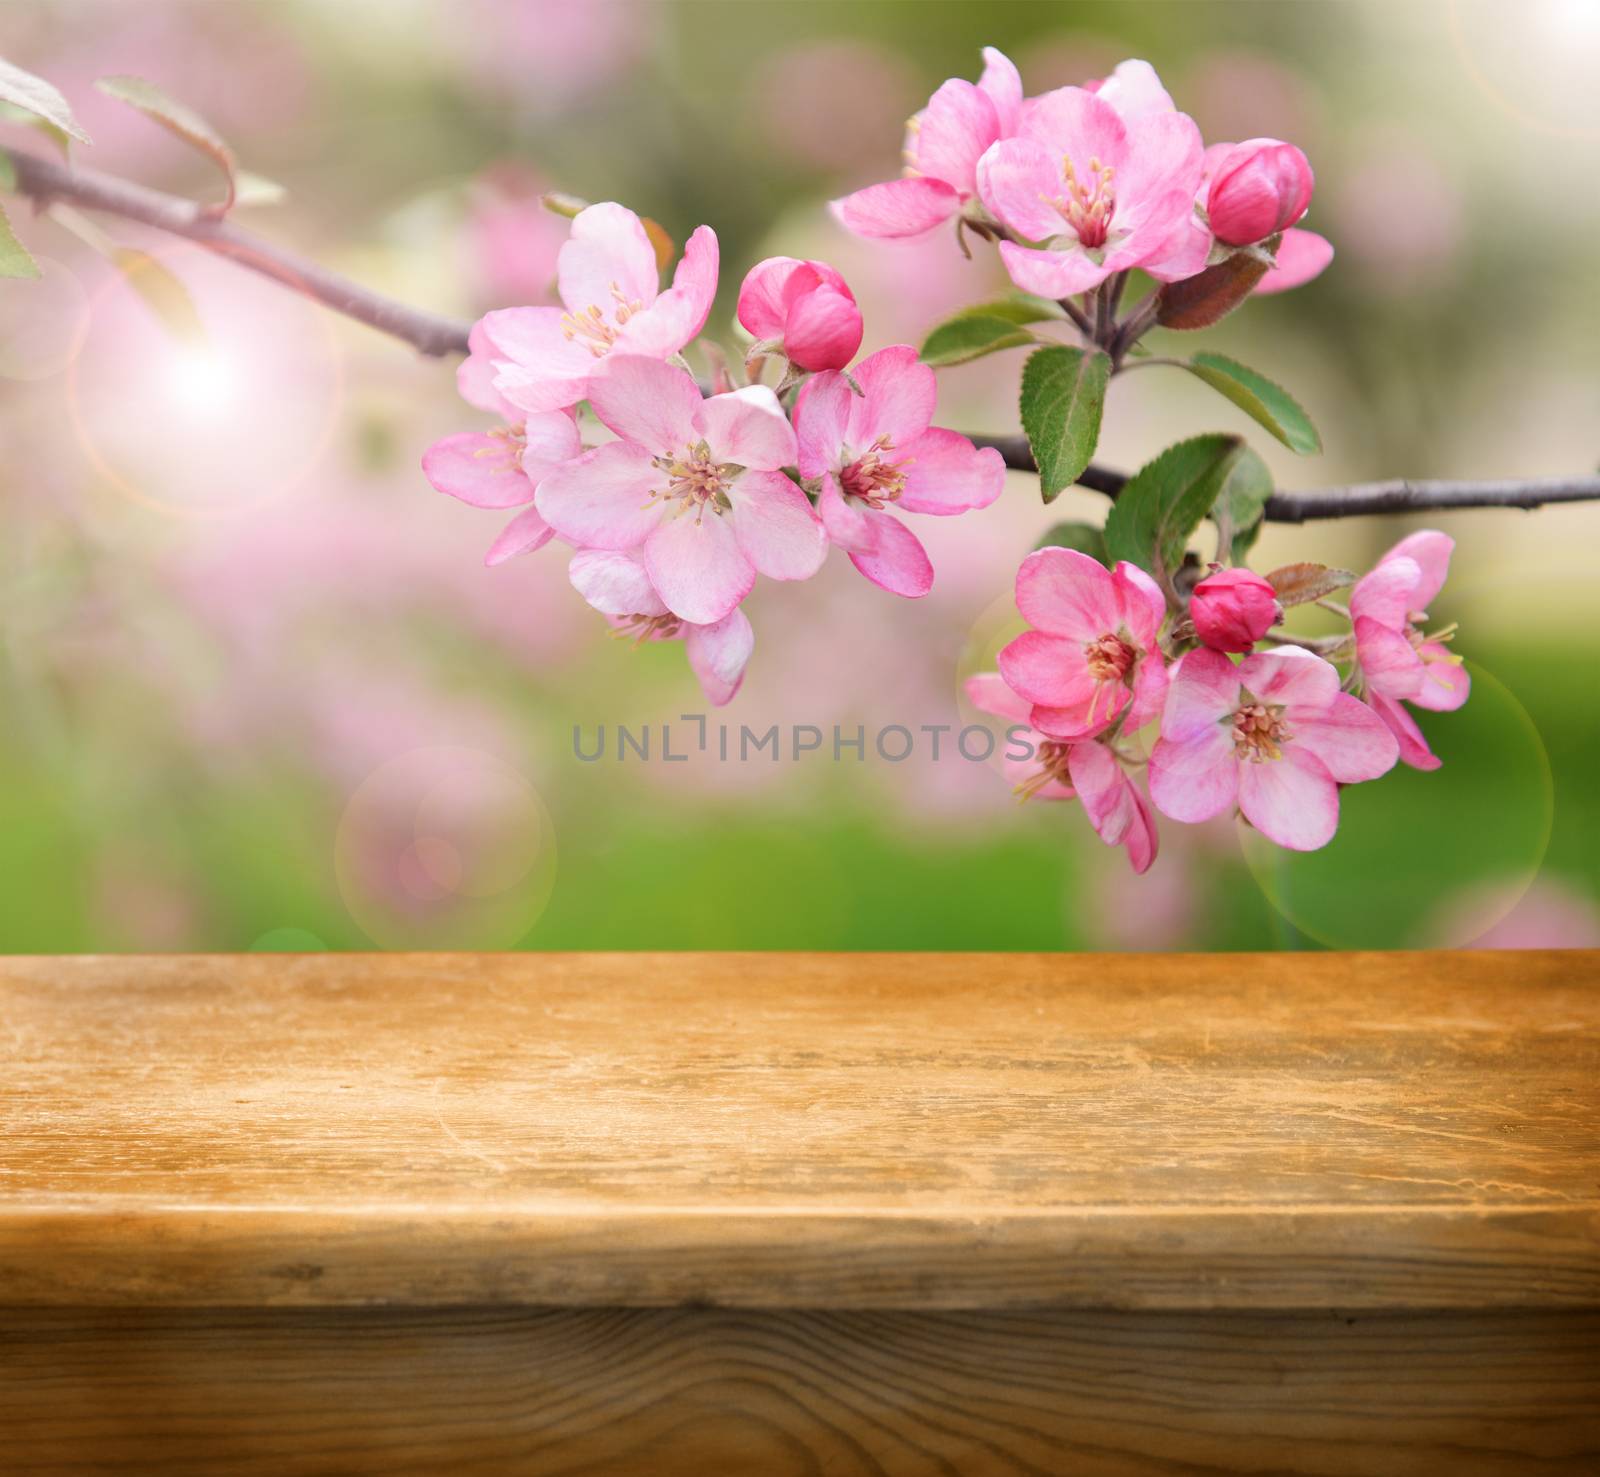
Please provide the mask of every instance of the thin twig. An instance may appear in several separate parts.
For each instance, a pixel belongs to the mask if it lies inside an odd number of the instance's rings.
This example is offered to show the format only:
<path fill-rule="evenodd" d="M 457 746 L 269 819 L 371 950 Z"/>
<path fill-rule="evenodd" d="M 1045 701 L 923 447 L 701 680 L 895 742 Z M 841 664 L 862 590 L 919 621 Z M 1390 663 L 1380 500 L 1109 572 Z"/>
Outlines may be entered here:
<path fill-rule="evenodd" d="M 15 170 L 15 190 L 41 207 L 57 200 L 131 220 L 188 240 L 316 300 L 327 307 L 412 345 L 426 356 L 466 354 L 469 323 L 401 304 L 273 243 L 210 216 L 196 203 L 95 171 L 76 169 L 23 150 L 0 149 Z M 1493 507 L 1531 509 L 1553 504 L 1600 499 L 1600 475 L 1475 481 L 1389 481 L 1271 495 L 1264 509 L 1269 521 L 1291 523 L 1364 515 Z M 1038 468 L 1023 436 L 979 436 L 973 441 L 999 450 L 1008 468 L 1032 472 Z M 1078 484 L 1114 499 L 1128 480 L 1123 473 L 1091 463 L 1078 478 Z M 1063 303 L 1073 320 L 1093 328 L 1074 303 Z M 1124 330 L 1151 312 L 1143 303 L 1123 324 Z"/>

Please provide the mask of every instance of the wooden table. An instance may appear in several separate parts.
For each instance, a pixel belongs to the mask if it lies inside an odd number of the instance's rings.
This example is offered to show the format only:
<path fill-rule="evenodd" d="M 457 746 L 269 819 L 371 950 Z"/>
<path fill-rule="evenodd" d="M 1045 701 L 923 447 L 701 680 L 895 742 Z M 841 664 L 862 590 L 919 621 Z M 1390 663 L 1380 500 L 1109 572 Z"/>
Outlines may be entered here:
<path fill-rule="evenodd" d="M 0 1472 L 351 1473 L 948 1474 L 1504 1474 L 1600 1472 L 1600 954 L 1168 956 L 467 955 L 21 959 L 0 962 Z"/>

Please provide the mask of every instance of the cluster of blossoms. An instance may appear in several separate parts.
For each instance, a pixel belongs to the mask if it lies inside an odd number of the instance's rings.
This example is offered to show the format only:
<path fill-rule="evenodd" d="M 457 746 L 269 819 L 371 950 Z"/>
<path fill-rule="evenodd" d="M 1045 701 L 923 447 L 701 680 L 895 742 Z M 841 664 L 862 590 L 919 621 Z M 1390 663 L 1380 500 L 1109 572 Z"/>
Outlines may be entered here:
<path fill-rule="evenodd" d="M 1249 297 L 1309 282 L 1332 260 L 1331 245 L 1299 227 L 1313 196 L 1312 170 L 1300 149 L 1273 138 L 1207 145 L 1144 61 L 1125 61 L 1107 78 L 1027 98 L 1015 66 L 991 48 L 979 82 L 946 81 L 908 127 L 905 175 L 834 202 L 842 224 L 865 237 L 913 237 L 947 224 L 995 245 L 1021 296 L 976 308 L 934 331 L 921 350 L 896 345 L 853 364 L 864 329 L 851 289 L 826 263 L 773 257 L 744 277 L 737 314 L 750 339 L 741 385 L 718 346 L 705 344 L 710 394 L 695 380 L 683 355 L 705 326 L 718 281 L 718 241 L 708 226 L 694 232 L 665 291 L 648 225 L 616 203 L 578 210 L 557 264 L 561 306 L 492 311 L 474 327 L 460 392 L 503 425 L 442 440 L 423 460 L 434 486 L 475 506 L 518 510 L 489 551 L 491 564 L 559 539 L 571 547 L 571 583 L 622 635 L 680 640 L 710 702 L 735 695 L 754 644 L 742 603 L 759 579 L 806 580 L 836 546 L 869 581 L 906 598 L 928 593 L 934 570 L 903 514 L 954 515 L 988 506 L 1003 488 L 1001 454 L 934 424 L 936 365 L 1035 344 L 1022 380 L 1021 414 L 1047 501 L 1089 467 L 1106 387 L 1150 329 L 1207 327 Z M 1380 777 L 1400 760 L 1423 770 L 1438 764 L 1405 704 L 1445 711 L 1466 701 L 1468 677 L 1424 612 L 1444 582 L 1453 541 L 1433 531 L 1404 538 L 1364 578 L 1306 563 L 1259 575 L 1242 566 L 1272 489 L 1267 468 L 1232 435 L 1181 442 L 1131 478 L 1103 529 L 1065 523 L 1020 565 L 1015 600 L 1029 626 L 967 690 L 974 705 L 1013 724 L 1008 762 L 1019 797 L 1080 801 L 1097 833 L 1144 872 L 1157 855 L 1156 815 L 1196 823 L 1233 810 L 1274 842 L 1297 851 L 1323 847 L 1337 830 L 1340 786 Z M 1154 361 L 1194 371 L 1296 452 L 1320 449 L 1315 430 L 1293 399 L 1253 369 L 1210 355 Z M 1313 638 L 1288 631 L 1284 608 L 1314 602 L 1339 613 L 1341 630 Z M 1217 561 L 1206 570 L 1185 545 L 1206 517 L 1217 525 Z M 1155 282 L 1146 299 L 1120 317 L 1121 294 L 1135 268 Z M 762 383 L 767 362 L 784 361 L 776 385 Z M 1351 585 L 1347 607 L 1329 597 Z"/>
<path fill-rule="evenodd" d="M 709 702 L 722 705 L 735 696 L 753 648 L 753 631 L 741 606 L 759 577 L 802 581 L 817 573 L 835 544 L 870 581 L 901 596 L 925 595 L 934 573 L 923 546 L 898 513 L 953 515 L 992 504 L 1001 491 L 1005 469 L 998 453 L 933 425 L 936 376 L 909 345 L 887 348 L 848 368 L 862 340 L 862 318 L 847 284 L 826 264 L 777 257 L 758 264 L 743 281 L 737 313 L 755 340 L 745 361 L 748 384 L 735 388 L 722 355 L 712 350 L 712 394 L 703 393 L 682 355 L 704 326 L 717 288 L 716 234 L 702 225 L 688 241 L 670 287 L 661 291 L 656 252 L 644 223 L 631 211 L 609 202 L 581 209 L 557 261 L 561 307 L 523 307 L 491 312 L 475 325 L 458 384 L 465 400 L 505 422 L 489 432 L 452 435 L 429 449 L 422 466 L 436 488 L 480 508 L 519 509 L 488 552 L 491 565 L 559 539 L 570 546 L 573 586 L 621 633 L 642 640 L 681 639 Z M 759 382 L 764 360 L 781 354 L 789 367 L 776 389 Z M 578 410 L 585 403 L 605 440 L 586 446 Z"/>
<path fill-rule="evenodd" d="M 1291 566 L 1265 577 L 1243 569 L 1220 569 L 1195 584 L 1184 615 L 1170 613 L 1168 598 L 1144 570 L 1124 561 L 1109 569 L 1077 550 L 1049 547 L 1027 556 L 1018 572 L 1015 600 L 1030 629 L 1000 651 L 999 671 L 969 678 L 967 693 L 976 708 L 1011 722 L 1022 755 L 1008 765 L 1019 798 L 1081 799 L 1090 822 L 1106 844 L 1125 846 L 1135 871 L 1146 871 L 1157 853 L 1153 808 L 1174 821 L 1201 822 L 1233 809 L 1273 842 L 1295 851 L 1321 848 L 1337 830 L 1340 786 L 1382 776 L 1400 759 L 1421 770 L 1439 766 L 1404 702 L 1441 711 L 1460 707 L 1469 694 L 1469 675 L 1446 647 L 1452 630 L 1425 632 L 1425 609 L 1444 583 L 1454 540 L 1428 530 L 1402 539 L 1353 588 L 1343 615 L 1349 631 L 1301 645 L 1275 629 L 1284 617 L 1283 602 L 1308 597 L 1341 576 L 1316 566 Z M 1148 801 L 1135 777 L 1148 770 Z"/>
<path fill-rule="evenodd" d="M 904 177 L 868 187 L 834 203 L 839 220 L 859 235 L 883 238 L 913 237 L 951 220 L 999 243 L 1000 254 L 1013 281 L 1024 290 L 1053 300 L 1088 291 L 1120 272 L 1137 267 L 1161 283 L 1187 279 L 1243 250 L 1276 244 L 1255 292 L 1282 291 L 1313 279 L 1332 261 L 1332 247 L 1322 236 L 1293 228 L 1310 205 L 1314 178 L 1304 154 L 1293 145 L 1267 138 L 1205 146 L 1195 121 L 1179 111 L 1147 61 L 1126 60 L 1107 78 L 1026 98 L 1017 68 L 1003 53 L 987 47 L 983 74 L 976 84 L 953 78 L 942 85 L 907 128 Z"/>

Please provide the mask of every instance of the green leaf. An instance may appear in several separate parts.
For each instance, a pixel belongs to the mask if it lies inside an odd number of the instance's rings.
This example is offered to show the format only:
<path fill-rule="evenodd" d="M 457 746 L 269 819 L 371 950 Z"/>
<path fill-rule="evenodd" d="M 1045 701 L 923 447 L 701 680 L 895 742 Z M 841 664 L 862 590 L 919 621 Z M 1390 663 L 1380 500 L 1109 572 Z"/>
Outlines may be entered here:
<path fill-rule="evenodd" d="M 1292 450 L 1302 455 L 1321 452 L 1323 446 L 1316 428 L 1299 404 L 1280 386 L 1246 366 L 1219 354 L 1206 352 L 1194 355 L 1184 367 L 1227 398 Z"/>
<path fill-rule="evenodd" d="M 236 194 L 236 161 L 231 149 L 206 119 L 188 106 L 172 98 L 156 85 L 142 78 L 131 76 L 111 76 L 98 79 L 95 85 L 98 90 L 141 111 L 164 128 L 210 157 L 224 175 L 226 191 L 224 202 L 210 210 L 215 214 L 223 214 L 232 207 Z"/>
<path fill-rule="evenodd" d="M 93 221 L 69 206 L 56 201 L 47 209 L 51 218 L 117 267 L 124 275 L 128 284 L 177 338 L 192 343 L 204 343 L 206 338 L 203 324 L 184 284 L 156 258 L 141 250 L 119 244 Z"/>
<path fill-rule="evenodd" d="M 1002 318 L 979 315 L 962 315 L 949 320 L 932 330 L 923 344 L 920 355 L 923 362 L 935 367 L 945 367 L 968 362 L 1001 350 L 1035 343 L 1038 339 L 1032 332 Z"/>
<path fill-rule="evenodd" d="M 1120 492 L 1107 519 L 1104 535 L 1111 560 L 1128 560 L 1164 579 L 1181 564 L 1188 540 L 1216 502 L 1245 446 L 1238 437 L 1211 433 L 1177 443 L 1138 470 Z"/>
<path fill-rule="evenodd" d="M 1039 470 L 1042 497 L 1047 504 L 1075 481 L 1091 460 L 1097 443 L 1111 363 L 1105 352 L 1058 345 L 1044 348 L 1030 356 L 1024 367 L 1021 386 L 1021 419 Z"/>
<path fill-rule="evenodd" d="M 1228 538 L 1232 563 L 1242 563 L 1259 534 L 1266 501 L 1274 490 L 1270 471 L 1258 455 L 1245 445 L 1233 463 L 1211 511 L 1211 516 Z"/>
<path fill-rule="evenodd" d="M 50 83 L 0 58 L 0 101 L 7 102 L 41 119 L 53 129 L 85 144 L 90 144 L 92 140 L 77 122 L 63 95 Z"/>
<path fill-rule="evenodd" d="M 1058 547 L 1073 549 L 1109 566 L 1105 537 L 1102 528 L 1082 522 L 1068 521 L 1056 524 L 1036 543 L 1035 548 Z"/>
<path fill-rule="evenodd" d="M 4 212 L 0 210 L 0 278 L 38 278 L 41 274 L 36 262 L 15 235 Z"/>

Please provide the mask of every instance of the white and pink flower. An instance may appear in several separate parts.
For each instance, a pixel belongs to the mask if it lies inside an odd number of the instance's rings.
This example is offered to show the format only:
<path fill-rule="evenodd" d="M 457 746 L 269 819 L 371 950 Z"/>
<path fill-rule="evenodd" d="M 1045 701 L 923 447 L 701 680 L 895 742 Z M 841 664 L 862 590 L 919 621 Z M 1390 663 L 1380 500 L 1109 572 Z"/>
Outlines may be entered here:
<path fill-rule="evenodd" d="M 573 585 L 591 606 L 606 616 L 617 635 L 639 641 L 682 640 L 689 663 L 709 704 L 724 706 L 738 693 L 754 644 L 754 633 L 747 616 L 737 607 L 717 621 L 705 625 L 686 621 L 671 612 L 655 589 L 643 564 L 632 553 L 583 549 L 572 558 L 568 571 Z"/>
<path fill-rule="evenodd" d="M 688 240 L 670 288 L 661 292 L 655 250 L 638 215 L 619 204 L 605 203 L 587 207 L 573 219 L 572 234 L 558 255 L 558 291 L 564 307 L 520 307 L 492 311 L 481 320 L 482 357 L 491 364 L 493 392 L 523 412 L 534 413 L 568 408 L 587 398 L 590 382 L 610 354 L 667 358 L 686 346 L 703 328 L 717 289 L 718 241 L 710 227 L 700 226 Z"/>
<path fill-rule="evenodd" d="M 1020 799 L 1080 800 L 1095 831 L 1107 845 L 1125 847 L 1135 873 L 1147 872 L 1157 855 L 1158 837 L 1151 807 L 1110 747 L 1099 740 L 1071 742 L 1050 736 L 1032 726 L 1030 701 L 1012 690 L 1000 673 L 979 673 L 966 681 L 966 695 L 978 710 L 1008 720 L 1014 726 L 1007 739 L 1003 769 Z M 1025 749 L 1027 757 L 1012 754 Z"/>
<path fill-rule="evenodd" d="M 1427 606 L 1435 599 L 1447 576 L 1455 541 L 1443 532 L 1422 530 L 1399 541 L 1351 591 L 1350 608 L 1366 700 L 1394 733 L 1404 762 L 1417 769 L 1434 770 L 1441 765 L 1403 702 L 1434 711 L 1455 711 L 1465 703 L 1470 693 L 1470 677 L 1460 660 L 1446 646 L 1454 627 L 1427 635 Z"/>
<path fill-rule="evenodd" d="M 852 371 L 856 389 L 842 372 L 826 372 L 808 380 L 799 393 L 794 416 L 801 477 L 819 482 L 817 508 L 830 540 L 845 550 L 858 571 L 882 588 L 912 599 L 926 594 L 933 584 L 933 569 L 920 539 L 890 510 L 947 516 L 989 506 L 1001 495 L 1005 469 L 998 450 L 976 448 L 967 437 L 931 425 L 937 394 L 935 373 L 910 346 L 897 345 L 870 355 Z"/>
<path fill-rule="evenodd" d="M 836 216 L 847 229 L 866 237 L 893 238 L 916 236 L 956 216 L 977 191 L 976 169 L 987 148 L 1015 133 L 1023 106 L 1022 83 L 1016 68 L 1004 54 L 993 48 L 984 48 L 984 71 L 976 85 L 956 78 L 945 82 L 908 126 L 905 147 L 905 177 L 870 186 L 832 203 Z"/>
<path fill-rule="evenodd" d="M 1013 281 L 1026 290 L 1057 299 L 1086 291 L 1118 272 L 1141 265 L 1163 281 L 1191 275 L 1205 265 L 1206 237 L 1193 223 L 1204 153 L 1199 129 L 1187 115 L 1177 112 L 1152 72 L 1130 71 L 1122 87 L 1116 74 L 1093 91 L 1079 87 L 1062 88 L 1029 101 L 1022 110 L 1016 137 L 999 141 L 984 154 L 977 167 L 978 192 L 989 211 L 1012 232 L 1037 246 L 1004 240 L 999 250 Z"/>
<path fill-rule="evenodd" d="M 1000 670 L 1009 686 L 1032 704 L 1031 722 L 1054 737 L 1073 739 L 1091 737 L 1119 720 L 1129 734 L 1159 717 L 1167 692 L 1168 674 L 1157 640 L 1166 612 L 1165 598 L 1151 576 L 1125 560 L 1111 570 L 1077 550 L 1052 547 L 1036 551 L 1021 562 L 1016 579 L 1016 605 L 1032 628 L 1008 644 L 999 655 Z"/>
<path fill-rule="evenodd" d="M 1175 670 L 1150 765 L 1151 798 L 1161 813 L 1181 822 L 1204 822 L 1236 805 L 1250 823 L 1276 844 L 1295 850 L 1314 850 L 1328 843 L 1338 827 L 1340 785 L 1377 778 L 1394 766 L 1399 748 L 1387 725 L 1365 704 L 1341 690 L 1339 673 L 1329 662 L 1299 647 L 1250 655 L 1236 665 L 1224 654 L 1201 647 L 1184 654 Z"/>
<path fill-rule="evenodd" d="M 816 572 L 826 554 L 827 538 L 802 489 L 779 469 L 796 462 L 795 434 L 771 388 L 754 386 L 704 399 L 689 373 L 655 359 L 620 354 L 609 358 L 587 393 L 594 414 L 619 437 L 560 467 L 541 481 L 535 500 L 540 515 L 562 536 L 581 548 L 639 552 L 644 569 L 668 610 L 682 620 L 708 626 L 727 616 L 751 590 L 758 573 L 780 580 L 805 579 Z"/>

